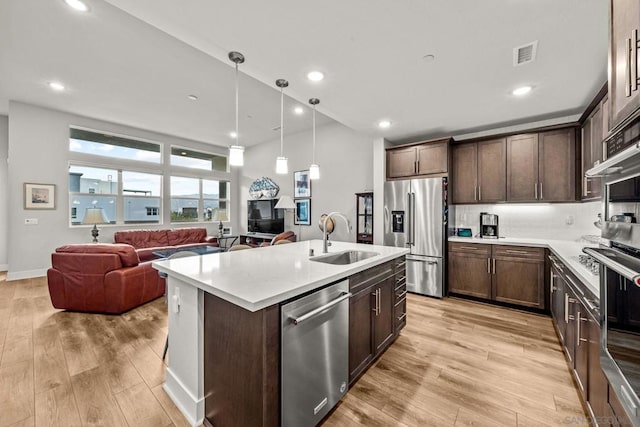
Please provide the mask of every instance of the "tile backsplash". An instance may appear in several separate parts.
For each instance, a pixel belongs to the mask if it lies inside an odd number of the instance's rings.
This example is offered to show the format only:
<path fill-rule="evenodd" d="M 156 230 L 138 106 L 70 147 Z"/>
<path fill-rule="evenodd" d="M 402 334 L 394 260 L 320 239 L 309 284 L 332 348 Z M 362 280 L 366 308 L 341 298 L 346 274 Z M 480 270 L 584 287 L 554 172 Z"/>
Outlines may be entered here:
<path fill-rule="evenodd" d="M 537 204 L 502 204 L 480 205 L 452 205 L 451 210 L 450 227 L 464 228 L 471 228 L 474 236 L 479 232 L 479 218 L 481 211 L 499 215 L 499 236 L 504 237 L 529 237 L 545 239 L 572 240 L 579 240 L 582 235 L 600 235 L 600 230 L 592 224 L 598 219 L 596 215 L 602 211 L 602 202 L 590 202 L 588 203 Z"/>

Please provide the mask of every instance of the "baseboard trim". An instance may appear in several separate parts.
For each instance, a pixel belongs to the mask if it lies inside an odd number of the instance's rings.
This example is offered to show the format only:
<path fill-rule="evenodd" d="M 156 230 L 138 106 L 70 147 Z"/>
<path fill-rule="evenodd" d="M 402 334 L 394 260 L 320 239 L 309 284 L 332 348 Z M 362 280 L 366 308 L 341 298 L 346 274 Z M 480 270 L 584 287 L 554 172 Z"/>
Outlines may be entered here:
<path fill-rule="evenodd" d="M 4 272 L 8 271 L 8 264 L 0 264 L 0 271 L 4 271 Z"/>
<path fill-rule="evenodd" d="M 46 276 L 46 269 L 38 269 L 36 270 L 29 270 L 14 272 L 12 271 L 8 271 L 6 280 L 9 281 L 25 279 L 40 277 Z"/>
<path fill-rule="evenodd" d="M 170 398 L 185 417 L 192 427 L 197 427 L 203 425 L 204 415 L 204 398 L 200 399 L 195 398 L 190 391 L 186 389 L 182 383 L 173 373 L 169 367 L 167 367 L 165 381 L 163 388 Z"/>

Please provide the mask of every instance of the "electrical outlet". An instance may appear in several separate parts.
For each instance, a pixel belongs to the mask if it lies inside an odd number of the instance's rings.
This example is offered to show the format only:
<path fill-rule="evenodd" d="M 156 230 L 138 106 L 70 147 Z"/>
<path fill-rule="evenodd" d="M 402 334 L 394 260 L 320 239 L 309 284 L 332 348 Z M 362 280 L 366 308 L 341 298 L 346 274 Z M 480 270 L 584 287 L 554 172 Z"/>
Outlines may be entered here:
<path fill-rule="evenodd" d="M 38 219 L 36 218 L 25 218 L 24 223 L 26 225 L 37 225 L 38 223 Z"/>
<path fill-rule="evenodd" d="M 568 225 L 573 225 L 574 223 L 574 216 L 572 215 L 568 215 L 565 220 L 565 224 Z"/>

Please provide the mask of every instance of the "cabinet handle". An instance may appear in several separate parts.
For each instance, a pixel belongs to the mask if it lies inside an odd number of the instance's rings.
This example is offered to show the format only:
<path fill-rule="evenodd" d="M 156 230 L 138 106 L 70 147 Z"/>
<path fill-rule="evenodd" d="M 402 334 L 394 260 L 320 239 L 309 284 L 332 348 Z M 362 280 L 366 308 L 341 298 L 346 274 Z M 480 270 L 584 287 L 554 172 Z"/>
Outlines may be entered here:
<path fill-rule="evenodd" d="M 401 299 L 406 296 L 407 292 L 406 290 L 404 291 L 400 294 L 401 295 L 396 296 L 396 300 L 401 301 L 399 300 L 403 300 Z"/>
<path fill-rule="evenodd" d="M 633 54 L 632 56 L 633 60 L 632 71 L 633 69 L 632 84 L 632 90 L 635 91 L 638 89 L 638 29 L 634 29 L 633 32 L 632 48 Z"/>
<path fill-rule="evenodd" d="M 631 97 L 631 79 L 632 81 L 631 72 L 631 40 L 629 37 L 626 41 L 626 59 L 625 82 L 625 93 L 626 97 Z"/>
<path fill-rule="evenodd" d="M 478 200 L 480 201 L 482 200 L 481 195 L 481 187 L 479 184 L 478 189 Z"/>
<path fill-rule="evenodd" d="M 535 200 L 538 200 L 538 194 L 537 187 L 537 183 L 534 183 L 534 196 Z"/>
<path fill-rule="evenodd" d="M 478 248 L 474 247 L 464 246 L 460 246 L 460 249 L 474 250 L 478 250 Z"/>
<path fill-rule="evenodd" d="M 380 303 L 381 297 L 381 288 L 378 288 L 377 293 L 378 296 L 377 297 L 378 310 L 377 313 L 379 316 L 381 309 L 381 301 Z"/>
<path fill-rule="evenodd" d="M 528 254 L 528 252 L 527 251 L 517 250 L 506 250 L 507 253 L 520 254 Z"/>
<path fill-rule="evenodd" d="M 491 258 L 487 258 L 487 273 L 490 274 L 491 274 L 490 265 Z"/>
<path fill-rule="evenodd" d="M 545 199 L 543 197 L 543 183 L 541 182 L 539 183 L 540 189 L 540 200 L 541 200 Z"/>
<path fill-rule="evenodd" d="M 402 276 L 396 280 L 396 283 L 399 283 L 406 279 L 406 276 Z"/>
<path fill-rule="evenodd" d="M 419 160 L 417 160 L 416 163 L 416 173 L 419 173 L 420 169 Z"/>
<path fill-rule="evenodd" d="M 565 294 L 564 307 L 564 317 L 565 323 L 567 323 L 568 325 L 569 319 L 569 296 L 566 292 Z"/>
<path fill-rule="evenodd" d="M 403 313 L 402 315 L 397 318 L 398 323 L 399 322 L 403 321 L 406 316 L 406 313 Z"/>
<path fill-rule="evenodd" d="M 377 317 L 378 315 L 378 290 L 376 289 L 374 293 L 370 294 L 373 295 L 375 297 L 374 308 L 372 311 L 374 312 Z"/>
<path fill-rule="evenodd" d="M 493 273 L 495 276 L 496 272 L 496 260 L 497 259 L 493 258 Z"/>
<path fill-rule="evenodd" d="M 581 313 L 580 310 L 577 314 L 576 319 L 578 320 L 576 323 L 576 335 L 578 339 L 576 341 L 578 347 L 579 347 L 581 342 L 585 342 L 588 340 L 581 338 L 581 322 L 586 320 L 588 320 L 581 317 Z"/>
<path fill-rule="evenodd" d="M 475 201 L 479 200 L 477 198 L 477 194 L 478 186 L 476 185 L 474 185 L 474 201 Z"/>

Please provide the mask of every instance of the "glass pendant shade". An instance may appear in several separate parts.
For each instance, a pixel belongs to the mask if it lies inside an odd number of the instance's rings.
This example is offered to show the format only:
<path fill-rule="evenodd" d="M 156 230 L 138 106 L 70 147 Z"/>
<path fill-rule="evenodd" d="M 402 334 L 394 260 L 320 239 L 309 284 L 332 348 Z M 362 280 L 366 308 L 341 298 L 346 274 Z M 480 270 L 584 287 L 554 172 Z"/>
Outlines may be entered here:
<path fill-rule="evenodd" d="M 315 164 L 311 164 L 309 170 L 309 177 L 311 180 L 315 180 L 320 178 L 320 170 L 319 165 Z"/>
<path fill-rule="evenodd" d="M 243 166 L 244 162 L 244 155 L 243 157 L 244 150 L 243 146 L 236 145 L 232 145 L 229 149 L 229 164 L 232 166 Z"/>
<path fill-rule="evenodd" d="M 280 156 L 278 158 L 277 156 L 276 167 L 276 173 L 279 174 L 287 174 L 288 172 L 288 160 L 286 157 Z"/>

